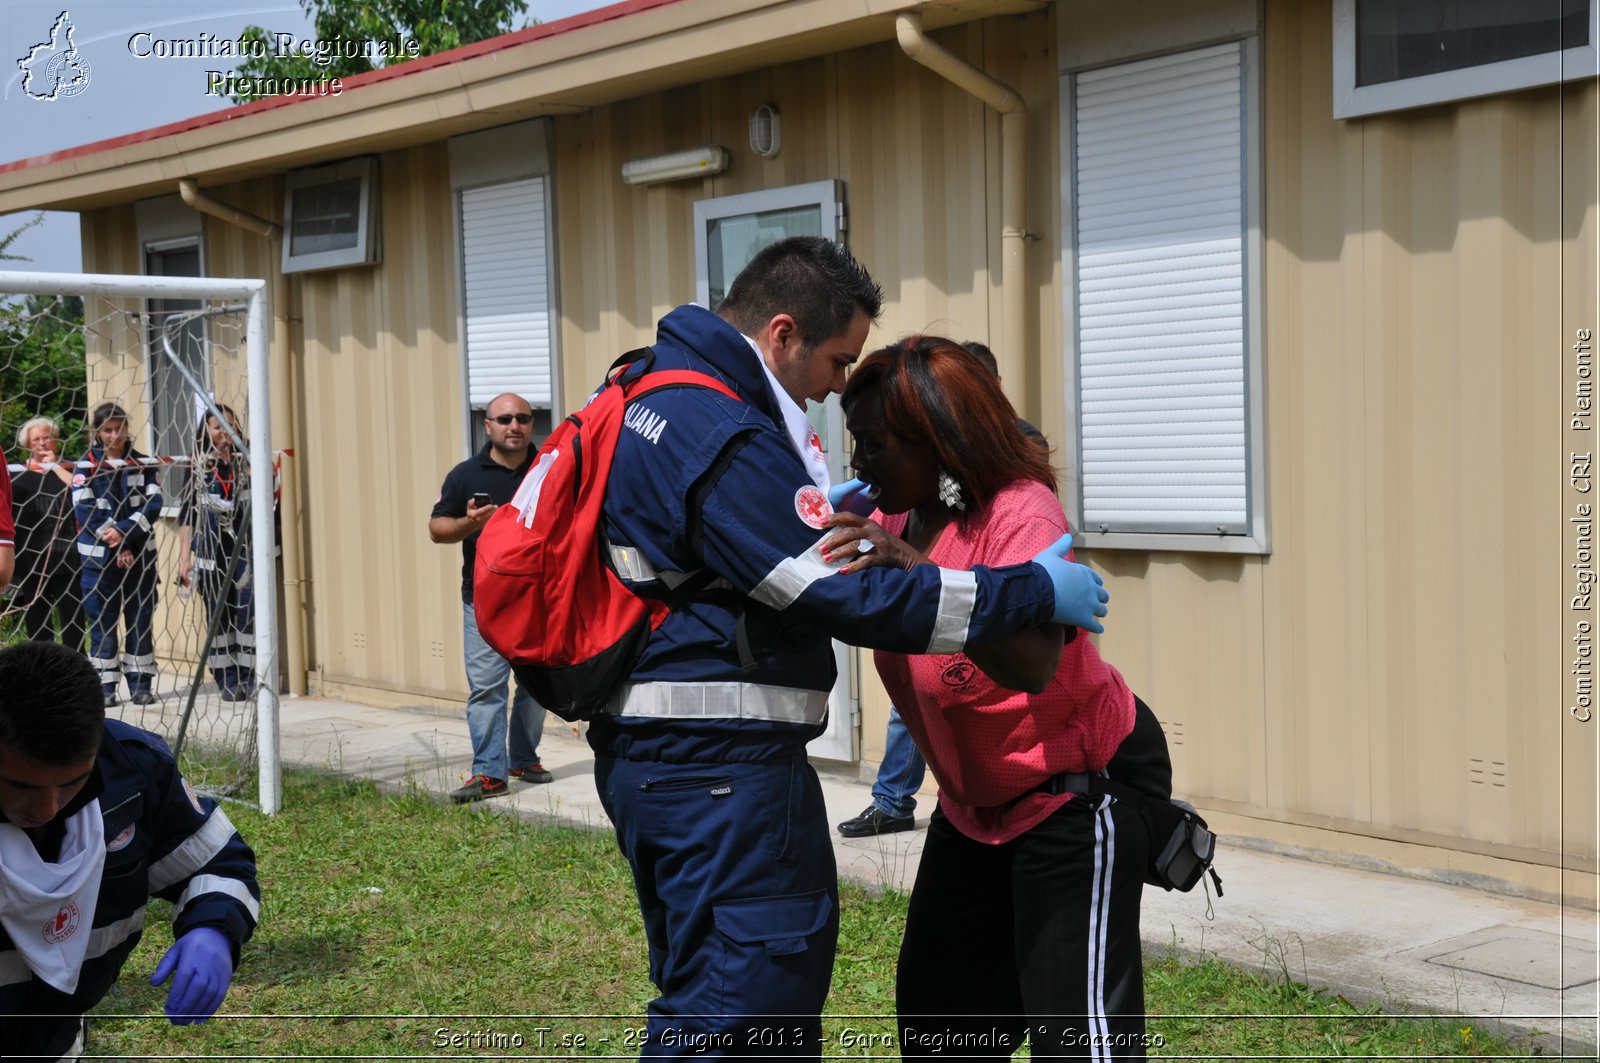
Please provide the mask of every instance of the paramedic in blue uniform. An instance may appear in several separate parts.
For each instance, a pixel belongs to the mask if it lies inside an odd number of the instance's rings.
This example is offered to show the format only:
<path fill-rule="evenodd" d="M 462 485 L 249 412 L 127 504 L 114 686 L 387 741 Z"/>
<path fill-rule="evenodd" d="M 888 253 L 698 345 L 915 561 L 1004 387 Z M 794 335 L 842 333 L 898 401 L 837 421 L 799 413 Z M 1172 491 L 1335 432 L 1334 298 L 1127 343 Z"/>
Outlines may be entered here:
<path fill-rule="evenodd" d="M 152 529 L 162 507 L 158 469 L 130 444 L 127 412 L 115 402 L 103 402 L 91 414 L 91 429 L 95 441 L 73 477 L 73 503 L 77 523 L 83 605 L 90 624 L 90 658 L 100 675 L 106 708 L 118 705 L 118 678 L 125 674 L 133 704 L 154 704 L 154 674 L 153 615 L 156 598 L 156 548 Z M 119 659 L 118 614 L 123 620 L 126 640 Z"/>
<path fill-rule="evenodd" d="M 236 413 L 226 404 L 217 405 L 229 422 L 226 429 L 213 412 L 206 412 L 196 430 L 193 466 L 178 517 L 178 579 L 185 586 L 198 587 L 207 611 L 208 627 L 215 625 L 207 662 L 224 701 L 245 701 L 253 694 L 255 647 L 252 564 L 248 548 L 249 524 L 249 464 L 236 456 L 235 439 L 247 448 Z"/>
<path fill-rule="evenodd" d="M 675 605 L 612 702 L 589 726 L 598 790 L 633 872 L 649 946 L 650 976 L 660 993 L 649 1005 L 647 1056 L 820 1056 L 821 1013 L 830 983 L 838 926 L 836 870 L 820 785 L 806 758 L 806 743 L 822 732 L 835 673 L 830 638 L 903 652 L 946 652 L 1051 619 L 1099 630 L 1105 593 L 1092 573 L 1046 551 L 1030 564 L 966 572 L 878 567 L 844 575 L 816 549 L 830 520 L 828 471 L 802 404 L 839 392 L 881 308 L 881 290 L 848 252 L 826 239 L 799 237 L 768 246 L 737 277 L 717 312 L 685 305 L 662 318 L 652 356 L 655 369 L 688 368 L 723 379 L 743 401 L 701 388 L 663 389 L 634 404 L 621 432 L 604 505 L 605 528 L 618 571 L 641 593 L 654 594 L 703 569 L 714 581 Z"/>
<path fill-rule="evenodd" d="M 202 1023 L 219 1008 L 228 990 L 241 948 L 257 924 L 260 897 L 253 854 L 219 806 L 192 791 L 160 737 L 105 716 L 98 674 L 80 652 L 53 642 L 27 642 L 0 651 L 0 1051 L 5 1058 L 74 1059 L 84 1050 L 82 1015 L 102 1000 L 140 939 L 150 896 L 171 902 L 175 942 L 155 965 L 150 984 L 170 983 L 164 1010 L 173 1024 Z"/>
<path fill-rule="evenodd" d="M 546 710 L 516 683 L 512 683 L 509 738 L 506 719 L 507 684 L 511 674 L 510 664 L 493 650 L 480 636 L 473 608 L 473 578 L 478 534 L 497 507 L 510 501 L 532 461 L 532 406 L 512 392 L 495 396 L 486 409 L 484 424 L 487 442 L 477 454 L 455 466 L 446 477 L 428 524 L 431 541 L 442 544 L 461 543 L 463 560 L 461 589 L 466 672 L 469 686 L 467 721 L 473 749 L 472 775 L 450 795 L 455 803 L 467 803 L 509 793 L 508 777 L 533 784 L 550 783 L 554 775 L 543 767 L 538 751 Z"/>

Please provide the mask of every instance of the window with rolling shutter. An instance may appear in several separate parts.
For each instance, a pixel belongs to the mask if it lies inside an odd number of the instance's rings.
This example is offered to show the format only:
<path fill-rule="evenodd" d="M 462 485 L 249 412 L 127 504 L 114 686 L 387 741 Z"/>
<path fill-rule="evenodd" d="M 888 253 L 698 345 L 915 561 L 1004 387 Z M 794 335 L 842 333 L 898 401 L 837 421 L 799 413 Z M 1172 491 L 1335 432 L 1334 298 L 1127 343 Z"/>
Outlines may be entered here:
<path fill-rule="evenodd" d="M 1265 546 L 1260 520 L 1260 468 L 1254 310 L 1255 261 L 1247 42 L 1236 42 L 1069 74 L 1070 280 L 1069 311 L 1070 409 L 1076 413 L 1076 468 L 1080 523 L 1087 536 L 1104 536 L 1100 545 L 1242 550 Z M 1185 542 L 1161 543 L 1149 536 L 1181 536 Z"/>
<path fill-rule="evenodd" d="M 469 406 L 482 411 L 497 394 L 515 391 L 537 410 L 551 409 L 553 391 L 547 178 L 542 176 L 459 190 L 463 281 L 463 312 Z"/>

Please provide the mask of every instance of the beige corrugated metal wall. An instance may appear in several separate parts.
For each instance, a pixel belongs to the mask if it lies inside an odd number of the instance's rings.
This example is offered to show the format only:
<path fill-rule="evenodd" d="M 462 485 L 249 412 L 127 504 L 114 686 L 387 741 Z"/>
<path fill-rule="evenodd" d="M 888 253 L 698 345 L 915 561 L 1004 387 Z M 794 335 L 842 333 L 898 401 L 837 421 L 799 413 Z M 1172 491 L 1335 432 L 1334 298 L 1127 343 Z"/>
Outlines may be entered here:
<path fill-rule="evenodd" d="M 990 265 L 999 258 L 998 122 L 994 112 L 885 44 L 618 104 L 554 122 L 554 177 L 567 407 L 582 401 L 614 356 L 652 338 L 656 320 L 675 305 L 695 298 L 692 206 L 695 200 L 842 177 L 849 210 L 848 243 L 886 289 L 886 311 L 867 344 L 888 343 L 906 332 L 939 329 L 964 338 L 988 338 L 1000 304 Z M 1030 247 L 1033 280 L 1042 284 L 1028 347 L 1058 348 L 1060 329 L 1054 246 L 1059 228 L 1056 188 L 1054 70 L 1048 45 L 1052 21 L 1043 14 L 961 27 L 935 35 L 945 46 L 1019 88 L 1029 104 L 1029 229 L 1043 238 Z M 634 188 L 621 184 L 620 167 L 627 159 L 707 143 L 730 145 L 734 161 L 728 172 L 710 179 Z M 746 148 L 748 115 L 762 103 L 776 104 L 783 117 L 783 148 L 776 158 L 764 161 Z M 1021 380 L 1012 390 L 1038 416 L 1038 389 Z"/>
<path fill-rule="evenodd" d="M 1273 553 L 1269 559 L 1098 551 L 1114 595 L 1114 617 L 1102 646 L 1172 728 L 1181 784 L 1233 830 L 1315 848 L 1336 848 L 1469 881 L 1481 876 L 1544 892 L 1594 897 L 1593 734 L 1569 720 L 1562 697 L 1561 523 L 1564 336 L 1595 320 L 1595 82 L 1339 123 L 1331 117 L 1331 14 L 1327 2 L 1267 5 L 1264 55 L 1266 440 Z"/>
<path fill-rule="evenodd" d="M 461 549 L 431 544 L 425 526 L 445 473 L 461 458 L 463 405 L 457 335 L 458 284 L 447 159 L 443 142 L 381 156 L 382 263 L 373 267 L 302 274 L 296 280 L 304 341 L 300 368 L 306 405 L 302 434 L 308 547 L 307 574 L 312 581 L 311 659 L 324 684 L 356 686 L 423 698 L 464 699 L 458 582 Z"/>

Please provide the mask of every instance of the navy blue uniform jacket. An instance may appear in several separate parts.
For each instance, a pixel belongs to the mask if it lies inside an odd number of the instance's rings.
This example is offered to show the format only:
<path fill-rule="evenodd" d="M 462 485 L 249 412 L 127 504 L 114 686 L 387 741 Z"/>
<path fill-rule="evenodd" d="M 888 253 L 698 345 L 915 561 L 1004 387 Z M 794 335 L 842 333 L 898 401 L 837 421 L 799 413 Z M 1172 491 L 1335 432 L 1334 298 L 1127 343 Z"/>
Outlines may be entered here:
<path fill-rule="evenodd" d="M 721 378 L 743 401 L 701 388 L 671 388 L 648 395 L 632 406 L 620 436 L 604 504 L 605 530 L 613 546 L 636 550 L 643 570 L 631 584 L 642 593 L 660 596 L 674 575 L 709 569 L 716 581 L 672 612 L 655 633 L 629 679 L 633 684 L 744 684 L 789 691 L 828 691 L 836 679 L 830 639 L 903 653 L 951 652 L 1031 623 L 1048 622 L 1054 608 L 1053 585 L 1041 565 L 1030 564 L 961 572 L 922 565 L 910 571 L 881 566 L 839 576 L 813 548 L 827 533 L 803 520 L 800 495 L 816 489 L 787 436 L 757 353 L 734 327 L 700 306 L 677 307 L 660 322 L 653 369 L 691 369 Z M 590 742 L 598 754 L 682 763 L 756 760 L 796 753 L 823 729 L 825 721 L 600 715 L 591 723 Z"/>
<path fill-rule="evenodd" d="M 214 927 L 232 941 L 236 966 L 239 948 L 250 936 L 257 922 L 260 896 L 253 853 L 215 802 L 194 795 L 183 781 L 170 751 L 158 736 L 115 720 L 107 720 L 95 771 L 81 793 L 56 818 L 61 822 L 98 796 L 104 823 L 107 853 L 89 947 L 76 992 L 68 996 L 35 979 L 5 931 L 0 928 L 0 1051 L 7 1055 L 47 1055 L 54 1059 L 65 1052 L 77 1033 L 77 1018 L 21 1018 L 17 1016 L 77 1016 L 93 1007 L 110 988 L 142 934 L 148 898 L 155 895 L 175 904 L 174 935 L 179 937 L 197 927 Z"/>
<path fill-rule="evenodd" d="M 73 481 L 72 499 L 79 530 L 77 544 L 83 567 L 92 571 L 113 567 L 116 555 L 122 550 L 129 550 L 139 561 L 153 555 L 154 543 L 152 529 L 163 505 L 157 466 L 138 463 L 119 465 L 106 458 L 103 447 L 94 446 L 86 456 L 87 470 L 81 462 Z M 117 548 L 105 547 L 98 534 L 108 522 L 123 534 L 123 543 Z M 146 456 L 131 447 L 127 451 L 127 459 L 142 459 Z"/>

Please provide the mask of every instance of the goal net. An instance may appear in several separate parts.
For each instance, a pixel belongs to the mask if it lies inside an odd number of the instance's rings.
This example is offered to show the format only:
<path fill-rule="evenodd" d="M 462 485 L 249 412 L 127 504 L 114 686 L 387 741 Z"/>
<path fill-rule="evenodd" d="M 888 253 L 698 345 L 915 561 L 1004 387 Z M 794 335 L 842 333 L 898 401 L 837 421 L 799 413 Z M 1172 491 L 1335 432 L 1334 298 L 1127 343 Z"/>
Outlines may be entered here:
<path fill-rule="evenodd" d="M 83 651 L 99 674 L 108 714 L 163 736 L 196 789 L 278 808 L 280 780 L 277 759 L 277 596 L 274 457 L 269 435 L 263 282 L 190 278 L 0 272 L 0 438 L 12 482 L 17 551 L 14 578 L 0 605 L 0 643 L 51 639 Z"/>

